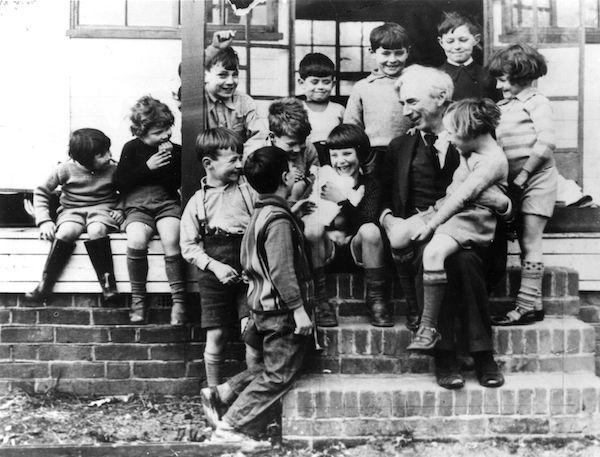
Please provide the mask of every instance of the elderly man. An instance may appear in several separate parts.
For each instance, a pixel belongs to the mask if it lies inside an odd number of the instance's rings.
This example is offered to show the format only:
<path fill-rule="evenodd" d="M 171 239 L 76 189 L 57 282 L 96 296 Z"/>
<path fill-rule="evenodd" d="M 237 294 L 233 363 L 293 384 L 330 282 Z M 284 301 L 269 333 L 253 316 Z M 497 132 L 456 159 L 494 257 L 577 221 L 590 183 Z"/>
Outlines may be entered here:
<path fill-rule="evenodd" d="M 396 85 L 404 116 L 409 118 L 415 127 L 411 132 L 396 138 L 390 143 L 381 172 L 384 192 L 383 205 L 380 222 L 389 239 L 400 283 L 408 303 L 407 327 L 413 331 L 418 327 L 419 309 L 423 309 L 423 287 L 437 287 L 445 295 L 437 326 L 441 337 L 434 350 L 437 383 L 441 386 L 450 389 L 462 388 L 464 383 L 456 353 L 455 317 L 459 317 L 469 350 L 474 359 L 477 376 L 481 385 L 488 387 L 500 387 L 504 380 L 494 359 L 488 293 L 489 265 L 500 265 L 504 271 L 506 259 L 506 241 L 497 237 L 492 247 L 462 250 L 451 256 L 445 261 L 446 279 L 423 277 L 422 256 L 424 245 L 411 244 L 406 249 L 407 218 L 422 211 L 426 211 L 445 195 L 446 190 L 459 163 L 459 155 L 454 146 L 444 139 L 442 118 L 452 98 L 453 84 L 448 75 L 437 69 L 413 65 L 403 72 Z M 509 199 L 496 203 L 491 199 L 490 206 L 500 213 L 511 211 Z"/>

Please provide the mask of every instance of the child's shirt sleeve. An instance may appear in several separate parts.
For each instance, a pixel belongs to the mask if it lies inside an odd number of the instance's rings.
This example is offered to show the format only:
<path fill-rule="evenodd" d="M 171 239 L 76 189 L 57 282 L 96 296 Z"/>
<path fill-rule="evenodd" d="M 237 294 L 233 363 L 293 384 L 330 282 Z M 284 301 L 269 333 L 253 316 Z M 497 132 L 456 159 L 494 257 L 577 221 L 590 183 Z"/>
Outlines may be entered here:
<path fill-rule="evenodd" d="M 265 252 L 268 253 L 268 262 L 269 274 L 272 281 L 274 289 L 278 291 L 279 295 L 287 309 L 295 309 L 303 306 L 303 302 L 299 285 L 295 270 L 294 259 L 294 251 L 292 229 L 291 222 L 282 218 L 273 221 L 269 224 L 266 230 L 265 245 Z"/>
<path fill-rule="evenodd" d="M 120 159 L 117 166 L 116 177 L 116 182 L 118 190 L 122 193 L 126 193 L 136 188 L 141 181 L 143 181 L 150 172 L 145 160 L 142 160 L 136 153 L 135 147 L 133 141 L 124 145 Z"/>
<path fill-rule="evenodd" d="M 37 226 L 39 226 L 45 222 L 52 221 L 50 214 L 50 199 L 55 189 L 65 181 L 64 176 L 66 170 L 64 164 L 59 164 L 42 185 L 38 186 L 34 191 L 33 199 L 35 214 L 35 221 Z"/>
<path fill-rule="evenodd" d="M 503 181 L 505 179 L 507 171 L 507 164 L 504 158 L 491 158 L 487 160 L 478 162 L 468 174 L 463 182 L 458 185 L 453 192 L 445 197 L 442 204 L 428 223 L 434 229 L 445 222 L 475 200 L 483 191 L 495 183 Z M 465 159 L 461 155 L 461 164 L 455 173 L 455 177 L 465 172 L 465 167 L 468 167 Z"/>
<path fill-rule="evenodd" d="M 365 127 L 364 122 L 363 111 L 363 107 L 360 89 L 362 81 L 358 81 L 352 90 L 349 98 L 347 102 L 346 107 L 343 118 L 343 123 L 358 125 L 364 129 Z"/>
<path fill-rule="evenodd" d="M 243 105 L 245 136 L 246 140 L 244 144 L 244 155 L 246 156 L 253 152 L 264 145 L 264 139 L 266 136 L 267 130 L 263 120 L 259 117 L 255 101 L 250 96 L 246 96 Z"/>
<path fill-rule="evenodd" d="M 200 199 L 197 192 L 188 202 L 183 212 L 180 224 L 180 245 L 183 258 L 188 262 L 194 265 L 200 269 L 205 270 L 208 264 L 212 259 L 205 251 L 203 245 L 201 222 L 200 223 L 201 216 L 198 210 L 198 203 Z"/>
<path fill-rule="evenodd" d="M 525 102 L 525 107 L 532 121 L 536 136 L 536 141 L 533 146 L 532 151 L 528 159 L 523 166 L 523 170 L 525 170 L 531 174 L 540 168 L 541 165 L 550 161 L 552 157 L 555 147 L 555 139 L 552 110 L 549 100 L 541 94 L 536 94 Z"/>

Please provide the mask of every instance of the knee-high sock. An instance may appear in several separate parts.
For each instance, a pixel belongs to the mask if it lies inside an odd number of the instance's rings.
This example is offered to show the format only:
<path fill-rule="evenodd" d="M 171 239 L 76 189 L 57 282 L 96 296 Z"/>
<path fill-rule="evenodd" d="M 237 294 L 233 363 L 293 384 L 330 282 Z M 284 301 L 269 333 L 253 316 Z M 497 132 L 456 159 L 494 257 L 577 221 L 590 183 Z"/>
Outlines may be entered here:
<path fill-rule="evenodd" d="M 314 268 L 313 273 L 314 289 L 315 301 L 316 305 L 320 307 L 325 305 L 328 303 L 328 299 L 326 285 L 326 277 L 325 268 L 320 267 L 318 268 Z"/>
<path fill-rule="evenodd" d="M 437 327 L 438 316 L 440 311 L 445 293 L 447 282 L 447 278 L 445 270 L 425 270 L 423 274 L 424 300 L 424 307 L 421 319 L 421 325 L 423 326 L 435 328 Z"/>
<path fill-rule="evenodd" d="M 222 379 L 222 368 L 225 360 L 224 354 L 215 354 L 204 351 L 204 357 L 206 374 L 207 386 L 216 386 L 220 384 Z"/>
<path fill-rule="evenodd" d="M 544 269 L 544 264 L 541 262 L 522 261 L 521 280 L 520 288 L 516 300 L 516 306 L 521 309 L 526 311 L 542 309 L 542 301 L 541 297 L 542 293 L 542 281 Z"/>
<path fill-rule="evenodd" d="M 127 250 L 127 265 L 131 286 L 132 304 L 143 302 L 146 294 L 146 286 L 148 270 L 148 264 L 147 249 L 136 249 L 128 247 Z"/>
<path fill-rule="evenodd" d="M 179 254 L 171 256 L 164 256 L 166 275 L 170 286 L 173 304 L 178 303 L 185 304 L 186 294 L 186 265 L 183 257 Z"/>
<path fill-rule="evenodd" d="M 408 248 L 392 249 L 392 257 L 397 271 L 398 279 L 407 303 L 407 314 L 419 314 L 419 309 L 417 299 L 414 277 L 412 266 L 412 262 L 414 258 L 414 251 L 412 247 L 406 247 Z"/>

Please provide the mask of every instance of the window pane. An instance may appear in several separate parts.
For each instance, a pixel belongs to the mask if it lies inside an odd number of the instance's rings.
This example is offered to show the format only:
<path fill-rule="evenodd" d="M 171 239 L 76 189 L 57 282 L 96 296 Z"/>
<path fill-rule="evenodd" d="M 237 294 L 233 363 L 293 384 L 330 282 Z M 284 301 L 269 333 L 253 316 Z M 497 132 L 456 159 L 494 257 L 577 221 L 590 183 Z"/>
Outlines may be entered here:
<path fill-rule="evenodd" d="M 294 22 L 295 32 L 295 39 L 297 44 L 305 45 L 311 43 L 311 25 L 312 21 L 304 20 L 298 20 Z"/>
<path fill-rule="evenodd" d="M 347 72 L 358 72 L 362 70 L 361 59 L 362 47 L 340 47 L 340 71 Z"/>
<path fill-rule="evenodd" d="M 265 26 L 268 25 L 267 8 L 267 3 L 262 4 L 258 5 L 252 10 L 251 23 L 253 25 L 261 25 Z"/>
<path fill-rule="evenodd" d="M 313 43 L 316 44 L 335 45 L 335 41 L 336 25 L 335 21 L 313 21 Z"/>
<path fill-rule="evenodd" d="M 579 24 L 579 2 L 570 2 L 560 1 L 556 3 L 557 23 L 558 27 L 577 27 Z"/>
<path fill-rule="evenodd" d="M 252 95 L 285 96 L 288 94 L 288 53 L 285 49 L 251 48 L 251 70 L 250 78 Z"/>
<path fill-rule="evenodd" d="M 127 5 L 127 19 L 128 25 L 135 26 L 155 26 L 174 27 L 178 25 L 179 16 L 178 13 L 179 4 L 178 0 L 128 0 Z"/>
<path fill-rule="evenodd" d="M 102 1 L 92 0 L 79 0 L 79 25 L 125 25 L 125 0 L 106 0 Z"/>
<path fill-rule="evenodd" d="M 377 27 L 383 24 L 383 22 L 364 22 L 363 25 L 363 32 L 362 45 L 365 46 L 369 47 L 370 45 L 370 39 L 369 39 L 371 31 L 376 27 Z"/>
<path fill-rule="evenodd" d="M 360 45 L 362 40 L 362 23 L 358 22 L 340 22 L 340 46 Z"/>
<path fill-rule="evenodd" d="M 305 55 L 312 52 L 312 48 L 309 46 L 296 46 L 295 49 L 295 60 L 296 60 L 295 65 L 296 71 L 297 69 L 298 71 L 300 62 Z"/>
<path fill-rule="evenodd" d="M 586 27 L 594 27 L 594 28 L 598 27 L 598 5 L 597 0 L 585 0 L 584 6 L 585 10 L 584 12 L 585 22 Z"/>
<path fill-rule="evenodd" d="M 316 52 L 321 53 L 325 55 L 331 59 L 335 66 L 335 47 L 331 46 L 314 46 L 313 48 L 313 52 Z"/>

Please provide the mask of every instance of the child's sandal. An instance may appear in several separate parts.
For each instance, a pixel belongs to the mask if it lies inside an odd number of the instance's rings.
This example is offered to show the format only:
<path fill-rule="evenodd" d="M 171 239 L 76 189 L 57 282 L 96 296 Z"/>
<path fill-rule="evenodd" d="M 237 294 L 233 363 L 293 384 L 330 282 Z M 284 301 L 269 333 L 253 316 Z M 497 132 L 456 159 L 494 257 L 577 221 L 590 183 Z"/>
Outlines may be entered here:
<path fill-rule="evenodd" d="M 185 324 L 187 320 L 186 317 L 186 311 L 185 304 L 181 303 L 174 303 L 171 309 L 170 324 L 173 326 L 181 326 Z"/>
<path fill-rule="evenodd" d="M 412 342 L 407 348 L 407 350 L 412 351 L 426 351 L 434 349 L 435 345 L 441 340 L 441 336 L 435 328 L 429 327 L 420 327 L 416 333 Z"/>
<path fill-rule="evenodd" d="M 130 323 L 135 324 L 145 324 L 147 320 L 147 316 L 146 307 L 144 301 L 140 300 L 141 301 L 132 301 L 130 310 L 129 315 Z"/>

